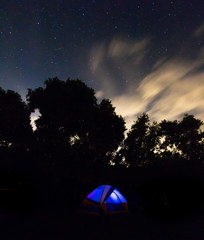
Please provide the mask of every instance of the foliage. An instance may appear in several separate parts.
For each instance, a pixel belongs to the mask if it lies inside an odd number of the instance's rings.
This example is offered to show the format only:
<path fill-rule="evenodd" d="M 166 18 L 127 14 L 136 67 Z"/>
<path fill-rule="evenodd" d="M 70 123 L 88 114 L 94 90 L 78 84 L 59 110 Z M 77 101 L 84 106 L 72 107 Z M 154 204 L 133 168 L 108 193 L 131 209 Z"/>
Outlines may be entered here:
<path fill-rule="evenodd" d="M 150 120 L 148 115 L 145 112 L 143 115 L 138 117 L 137 121 L 133 124 L 130 130 L 127 134 L 127 138 L 125 139 L 119 154 L 120 154 L 131 167 L 139 166 L 148 164 L 149 162 L 154 160 L 155 158 L 155 153 L 154 153 L 156 146 L 158 143 L 158 134 L 157 136 L 158 127 L 157 123 L 150 124 Z"/>
<path fill-rule="evenodd" d="M 29 106 L 32 111 L 38 108 L 41 114 L 40 118 L 36 121 L 37 129 L 35 133 L 40 144 L 43 148 L 44 156 L 48 157 L 53 156 L 64 159 L 67 158 L 71 159 L 68 164 L 73 165 L 107 165 L 108 161 L 107 154 L 115 150 L 123 139 L 125 130 L 123 117 L 117 116 L 110 100 L 104 99 L 99 105 L 94 94 L 94 90 L 88 87 L 81 80 L 72 80 L 62 81 L 57 78 L 53 79 L 48 79 L 45 83 L 46 87 L 33 90 L 29 89 L 27 99 Z"/>
<path fill-rule="evenodd" d="M 201 120 L 197 119 L 192 115 L 185 114 L 181 121 L 170 121 L 164 120 L 157 124 L 156 122 L 150 123 L 149 117 L 145 112 L 143 115 L 139 116 L 136 122 L 132 126 L 128 133 L 126 138 L 121 146 L 120 151 L 116 155 L 114 161 L 117 164 L 124 162 L 124 160 L 129 167 L 135 167 L 149 165 L 160 165 L 183 164 L 188 161 L 198 164 L 202 165 L 204 158 L 204 134 L 200 129 L 203 124 Z"/>
<path fill-rule="evenodd" d="M 203 133 L 200 128 L 203 124 L 201 120 L 197 119 L 192 115 L 185 114 L 182 120 L 180 121 L 167 121 L 165 120 L 160 123 L 160 136 L 164 138 L 164 142 L 161 144 L 160 148 L 164 150 L 162 154 L 161 152 L 161 157 L 167 152 L 171 150 L 171 157 L 172 159 L 175 155 L 180 158 L 186 160 L 190 160 L 195 162 L 199 162 L 201 163 L 203 156 L 203 140 L 202 140 L 204 136 Z"/>
<path fill-rule="evenodd" d="M 46 79 L 44 88 L 28 89 L 27 100 L 28 103 L 23 102 L 19 94 L 10 90 L 6 91 L 0 88 L 0 147 L 1 155 L 7 157 L 7 159 L 24 159 L 28 158 L 28 151 L 36 160 L 36 166 L 43 163 L 47 166 L 56 168 L 60 166 L 61 169 L 74 166 L 83 167 L 101 167 L 108 166 L 111 160 L 115 165 L 134 168 L 135 167 L 151 165 L 166 165 L 186 163 L 188 162 L 199 165 L 203 165 L 204 159 L 204 134 L 201 130 L 203 122 L 192 115 L 185 114 L 182 120 L 178 120 L 172 121 L 164 120 L 159 123 L 150 121 L 148 114 L 144 113 L 138 117 L 127 134 L 126 138 L 124 138 L 125 126 L 125 122 L 122 116 L 117 115 L 113 106 L 109 99 L 104 99 L 98 103 L 93 89 L 88 87 L 82 81 L 69 79 L 62 81 L 57 78 Z M 36 121 L 37 128 L 33 133 L 30 123 L 30 113 L 36 109 L 39 109 L 41 115 Z"/>
<path fill-rule="evenodd" d="M 26 162 L 26 157 L 31 149 L 32 141 L 32 129 L 30 123 L 30 113 L 28 108 L 26 104 L 22 100 L 19 94 L 13 91 L 9 90 L 6 91 L 0 88 L 0 152 L 2 161 L 1 162 L 1 166 L 6 165 L 10 167 L 14 159 L 18 160 L 18 167 L 20 167 L 20 163 L 24 159 Z"/>

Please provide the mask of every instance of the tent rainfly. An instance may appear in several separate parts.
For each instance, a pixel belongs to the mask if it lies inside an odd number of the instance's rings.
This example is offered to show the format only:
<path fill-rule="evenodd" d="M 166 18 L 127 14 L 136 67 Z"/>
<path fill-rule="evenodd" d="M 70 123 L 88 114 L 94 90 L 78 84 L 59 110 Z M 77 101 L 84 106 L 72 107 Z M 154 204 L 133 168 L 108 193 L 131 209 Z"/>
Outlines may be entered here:
<path fill-rule="evenodd" d="M 83 201 L 80 206 L 78 210 L 78 212 L 86 213 L 95 215 L 121 213 L 126 212 L 128 212 L 128 205 L 126 200 L 122 194 L 115 188 L 109 185 L 102 185 L 91 192 Z"/>

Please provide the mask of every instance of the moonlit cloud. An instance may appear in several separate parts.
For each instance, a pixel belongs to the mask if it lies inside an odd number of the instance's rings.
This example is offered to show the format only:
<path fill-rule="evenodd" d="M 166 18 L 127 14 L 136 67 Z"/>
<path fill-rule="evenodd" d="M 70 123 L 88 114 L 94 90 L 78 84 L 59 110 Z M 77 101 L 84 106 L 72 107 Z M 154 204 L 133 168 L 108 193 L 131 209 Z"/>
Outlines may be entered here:
<path fill-rule="evenodd" d="M 138 64 L 145 56 L 147 52 L 147 47 L 150 42 L 150 39 L 146 37 L 139 41 L 139 40 L 122 39 L 118 38 L 113 38 L 110 43 L 101 43 L 92 48 L 90 60 L 89 62 L 90 68 L 93 74 L 98 70 L 102 68 L 107 60 L 108 59 L 121 62 L 125 57 L 127 61 L 128 60 L 132 60 L 132 58 L 131 59 L 127 59 L 128 57 L 134 57 L 136 63 Z"/>
<path fill-rule="evenodd" d="M 104 44 L 100 44 L 99 46 L 93 48 L 92 50 L 91 57 L 89 62 L 92 73 L 96 72 L 97 71 L 99 66 L 103 61 L 105 53 L 105 49 Z"/>
<path fill-rule="evenodd" d="M 114 97 L 113 102 L 118 112 L 127 119 L 127 127 L 130 127 L 136 115 L 141 114 L 141 112 L 147 112 L 150 116 L 150 118 L 159 121 L 163 119 L 174 120 L 178 118 L 182 114 L 191 113 L 204 119 L 204 98 L 203 94 L 204 90 L 204 72 L 193 72 L 202 64 L 201 60 L 194 62 L 186 62 L 178 59 L 174 59 L 166 62 L 146 76 L 135 90 L 135 94 L 131 93 L 127 93 L 121 97 Z"/>
<path fill-rule="evenodd" d="M 103 92 L 103 96 L 111 99 L 113 104 L 116 108 L 116 112 L 126 118 L 127 128 L 129 128 L 137 118 L 137 116 L 146 111 L 149 115 L 151 120 L 160 121 L 164 119 L 171 120 L 180 119 L 186 113 L 192 114 L 203 120 L 204 118 L 204 70 L 202 70 L 204 59 L 204 50 L 201 48 L 193 59 L 186 57 L 188 49 L 182 49 L 182 54 L 166 58 L 162 57 L 155 60 L 150 71 L 140 78 L 138 76 L 138 71 L 144 67 L 145 60 L 148 56 L 147 52 L 151 46 L 151 42 L 149 38 L 145 38 L 139 41 L 121 38 L 114 38 L 108 43 L 103 43 L 103 45 L 96 46 L 92 49 L 91 58 L 97 60 L 90 63 L 91 73 L 100 84 L 101 89 L 97 93 Z M 204 24 L 194 32 L 194 36 L 199 37 L 204 33 Z M 119 91 L 118 85 L 120 81 L 124 83 L 123 91 Z M 114 69 L 118 70 L 114 75 Z M 104 91 L 108 87 L 109 90 Z M 191 45 L 187 43 L 186 46 Z"/>
<path fill-rule="evenodd" d="M 95 94 L 96 98 L 102 98 L 104 94 L 104 92 L 102 91 L 97 91 Z"/>
<path fill-rule="evenodd" d="M 89 66 L 91 77 L 97 81 L 100 88 L 104 93 L 104 97 L 109 97 L 109 98 L 118 94 L 119 89 L 123 88 L 123 83 L 131 82 L 136 80 L 137 74 L 140 70 L 140 66 L 142 61 L 148 53 L 148 46 L 150 42 L 150 39 L 146 37 L 140 40 L 133 40 L 121 38 L 117 37 L 118 38 L 114 38 L 109 42 L 104 42 L 97 44 L 92 48 L 89 62 Z M 127 89 L 128 87 L 127 83 L 126 85 Z"/>
<path fill-rule="evenodd" d="M 31 114 L 30 119 L 31 125 L 33 130 L 36 130 L 36 126 L 35 122 L 40 116 L 41 115 L 38 109 L 37 109 L 32 113 Z"/>
<path fill-rule="evenodd" d="M 144 79 L 146 86 L 142 84 L 140 89 L 139 87 L 139 93 L 141 91 L 143 96 L 149 95 L 151 97 L 147 98 L 143 98 L 148 101 L 146 101 L 146 106 L 152 102 L 151 106 L 147 111 L 152 118 L 156 120 L 168 119 L 171 120 L 177 119 L 180 115 L 185 113 L 190 112 L 196 115 L 199 112 L 203 112 L 204 108 L 204 99 L 203 95 L 204 87 L 203 81 L 204 77 L 204 73 L 196 73 L 191 75 L 190 72 L 196 69 L 196 65 L 191 62 L 187 63 L 179 63 L 175 61 L 177 68 L 175 66 L 170 64 L 170 68 L 164 69 L 160 68 L 161 72 L 157 75 L 157 73 L 153 78 L 149 77 L 149 81 L 147 83 Z M 160 81 L 154 81 L 157 76 Z M 160 79 L 161 74 L 165 77 Z M 159 87 L 160 85 L 160 91 L 157 91 Z M 153 95 L 152 92 L 157 94 Z M 165 83 L 168 82 L 169 84 Z"/>
<path fill-rule="evenodd" d="M 195 62 L 186 62 L 181 59 L 175 59 L 167 61 L 147 75 L 141 82 L 137 90 L 142 96 L 143 100 L 151 100 L 154 98 L 163 91 L 167 89 L 167 91 L 180 82 L 181 82 L 181 80 L 186 78 L 187 74 L 189 74 L 200 66 L 201 66 L 202 62 L 199 61 Z M 184 82 L 182 80 L 182 84 L 185 84 L 185 79 Z"/>
<path fill-rule="evenodd" d="M 141 60 L 144 56 L 144 54 L 143 52 L 146 48 L 149 42 L 149 38 L 145 38 L 139 41 L 127 39 L 126 40 L 118 38 L 113 38 L 109 45 L 108 51 L 108 55 L 112 57 L 122 57 L 131 56 L 137 54 L 137 58 L 138 57 L 138 55 Z"/>
<path fill-rule="evenodd" d="M 196 30 L 194 34 L 194 36 L 199 37 L 203 35 L 204 33 L 204 22 L 203 24 L 199 26 Z"/>

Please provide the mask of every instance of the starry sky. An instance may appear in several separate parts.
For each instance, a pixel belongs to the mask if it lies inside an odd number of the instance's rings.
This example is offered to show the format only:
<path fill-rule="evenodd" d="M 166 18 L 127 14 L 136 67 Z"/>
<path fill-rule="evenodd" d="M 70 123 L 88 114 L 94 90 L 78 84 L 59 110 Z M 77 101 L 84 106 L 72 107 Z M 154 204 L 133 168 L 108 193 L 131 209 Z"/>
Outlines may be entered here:
<path fill-rule="evenodd" d="M 99 102 L 103 98 L 109 98 L 116 108 L 116 112 L 126 118 L 128 128 L 141 113 L 147 112 L 152 120 L 160 121 L 164 119 L 173 120 L 181 118 L 186 113 L 193 114 L 204 121 L 204 0 L 198 0 L 110 0 L 0 0 L 0 85 L 4 90 L 11 89 L 20 93 L 24 100 L 27 93 L 27 88 L 36 88 L 42 86 L 47 78 L 56 76 L 62 80 L 79 78 L 95 90 Z"/>

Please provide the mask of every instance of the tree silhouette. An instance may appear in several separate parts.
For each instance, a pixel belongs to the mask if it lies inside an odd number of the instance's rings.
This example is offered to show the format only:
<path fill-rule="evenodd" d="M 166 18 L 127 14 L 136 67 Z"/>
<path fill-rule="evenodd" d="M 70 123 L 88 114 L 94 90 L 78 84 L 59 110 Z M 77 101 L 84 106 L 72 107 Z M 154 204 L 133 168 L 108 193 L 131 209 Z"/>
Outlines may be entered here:
<path fill-rule="evenodd" d="M 16 159 L 16 165 L 20 165 L 21 161 L 26 158 L 27 153 L 31 150 L 32 136 L 32 129 L 30 123 L 30 113 L 28 108 L 26 104 L 22 100 L 19 94 L 15 92 L 10 90 L 6 91 L 0 88 L 0 144 L 1 158 L 3 162 Z"/>
<path fill-rule="evenodd" d="M 112 105 L 110 101 L 111 100 L 105 99 L 104 98 L 98 106 L 98 112 L 97 121 L 94 127 L 93 131 L 91 135 L 91 144 L 94 150 L 94 153 L 97 159 L 104 159 L 104 165 L 108 163 L 110 161 L 111 155 L 118 147 L 124 138 L 125 124 L 124 119 L 120 116 L 119 116 L 115 113 L 115 109 Z"/>
<path fill-rule="evenodd" d="M 203 124 L 201 120 L 197 119 L 192 115 L 185 114 L 181 121 L 170 121 L 164 120 L 157 124 L 156 122 L 150 123 L 149 117 L 145 112 L 143 115 L 139 116 L 136 122 L 132 126 L 128 133 L 126 138 L 121 146 L 121 148 L 116 155 L 114 159 L 116 165 L 120 164 L 122 160 L 131 167 L 144 166 L 148 164 L 153 165 L 160 165 L 167 166 L 170 164 L 176 164 L 178 165 L 184 163 L 188 160 L 192 163 L 203 164 L 204 156 L 204 134 L 200 128 Z"/>
<path fill-rule="evenodd" d="M 117 148 L 118 144 L 123 140 L 125 127 L 124 126 L 124 121 L 122 117 L 117 116 L 109 100 L 104 100 L 99 104 L 97 104 L 97 100 L 93 89 L 88 87 L 80 80 L 72 80 L 62 81 L 56 78 L 46 80 L 45 82 L 46 88 L 38 88 L 34 90 L 29 89 L 27 98 L 31 111 L 38 108 L 42 116 L 36 121 L 37 130 L 35 132 L 42 152 L 46 158 L 53 158 L 56 164 L 56 158 L 66 159 L 71 159 L 68 165 L 73 165 L 77 164 L 82 166 L 86 165 L 102 163 L 106 159 L 106 165 L 108 160 L 106 156 L 110 152 Z"/>
<path fill-rule="evenodd" d="M 158 130 L 158 126 L 156 122 L 154 122 L 151 126 L 150 122 L 149 117 L 145 112 L 143 115 L 138 117 L 137 121 L 133 124 L 130 130 L 127 134 L 127 138 L 124 141 L 124 143 L 121 149 L 119 154 L 124 158 L 127 163 L 132 167 L 140 166 L 148 164 L 152 161 L 154 161 L 156 155 L 155 153 L 155 149 L 158 143 L 158 136 L 157 132 Z"/>
<path fill-rule="evenodd" d="M 204 137 L 204 133 L 201 132 L 200 128 L 203 124 L 202 120 L 197 119 L 192 115 L 190 115 L 186 114 L 183 119 L 179 124 L 180 137 L 179 140 L 178 148 L 182 151 L 184 156 L 187 160 L 191 160 L 195 161 L 200 162 L 201 158 L 202 148 L 202 138 Z"/>
<path fill-rule="evenodd" d="M 180 151 L 177 146 L 178 146 L 179 137 L 178 120 L 172 121 L 163 120 L 159 125 L 159 129 L 158 134 L 160 139 L 159 148 L 158 146 L 159 155 L 159 159 L 161 164 L 166 165 L 171 164 L 175 161 L 178 162 L 178 160 L 182 159 L 182 156 Z"/>
<path fill-rule="evenodd" d="M 150 123 L 149 116 L 145 113 L 139 117 L 128 132 L 124 141 L 125 123 L 124 119 L 116 114 L 115 109 L 109 99 L 104 99 L 98 104 L 93 89 L 86 86 L 86 84 L 79 80 L 72 80 L 62 81 L 57 78 L 49 78 L 45 83 L 45 88 L 40 87 L 33 90 L 29 89 L 27 96 L 28 105 L 23 102 L 19 94 L 10 90 L 6 91 L 0 88 L 0 147 L 1 155 L 8 159 L 26 159 L 31 151 L 36 158 L 51 166 L 61 165 L 61 167 L 80 166 L 107 166 L 111 158 L 117 165 L 122 162 L 132 167 L 162 163 L 163 165 L 174 162 L 178 165 L 178 160 L 183 160 L 194 163 L 203 164 L 204 158 L 204 134 L 201 130 L 203 122 L 192 115 L 185 114 L 181 121 L 170 121 L 164 120 L 157 124 L 156 122 Z M 39 109 L 41 116 L 36 121 L 37 128 L 33 134 L 30 122 L 30 113 L 36 109 Z"/>
<path fill-rule="evenodd" d="M 47 161 L 54 161 L 53 164 L 56 164 L 56 159 L 59 159 L 68 158 L 67 152 L 71 146 L 69 139 L 77 135 L 82 135 L 86 133 L 91 126 L 90 121 L 93 116 L 93 109 L 96 108 L 96 100 L 93 89 L 87 87 L 84 83 L 79 80 L 74 81 L 69 79 L 65 82 L 61 81 L 57 78 L 53 79 L 49 79 L 45 81 L 46 89 L 38 88 L 34 90 L 29 89 L 27 97 L 28 103 L 31 110 L 39 109 L 41 116 L 36 122 L 37 129 L 35 133 L 38 143 L 38 149 Z"/>
<path fill-rule="evenodd" d="M 178 160 L 180 158 L 185 160 L 189 160 L 201 163 L 203 158 L 203 140 L 204 134 L 200 128 L 203 124 L 201 120 L 197 119 L 192 115 L 185 114 L 182 120 L 178 122 L 179 121 L 167 121 L 165 120 L 160 123 L 160 136 L 164 137 L 164 142 L 160 146 L 165 150 L 160 157 L 164 157 L 167 152 L 169 153 L 169 158 L 175 159 L 175 155 Z M 170 150 L 167 149 L 172 149 Z"/>

